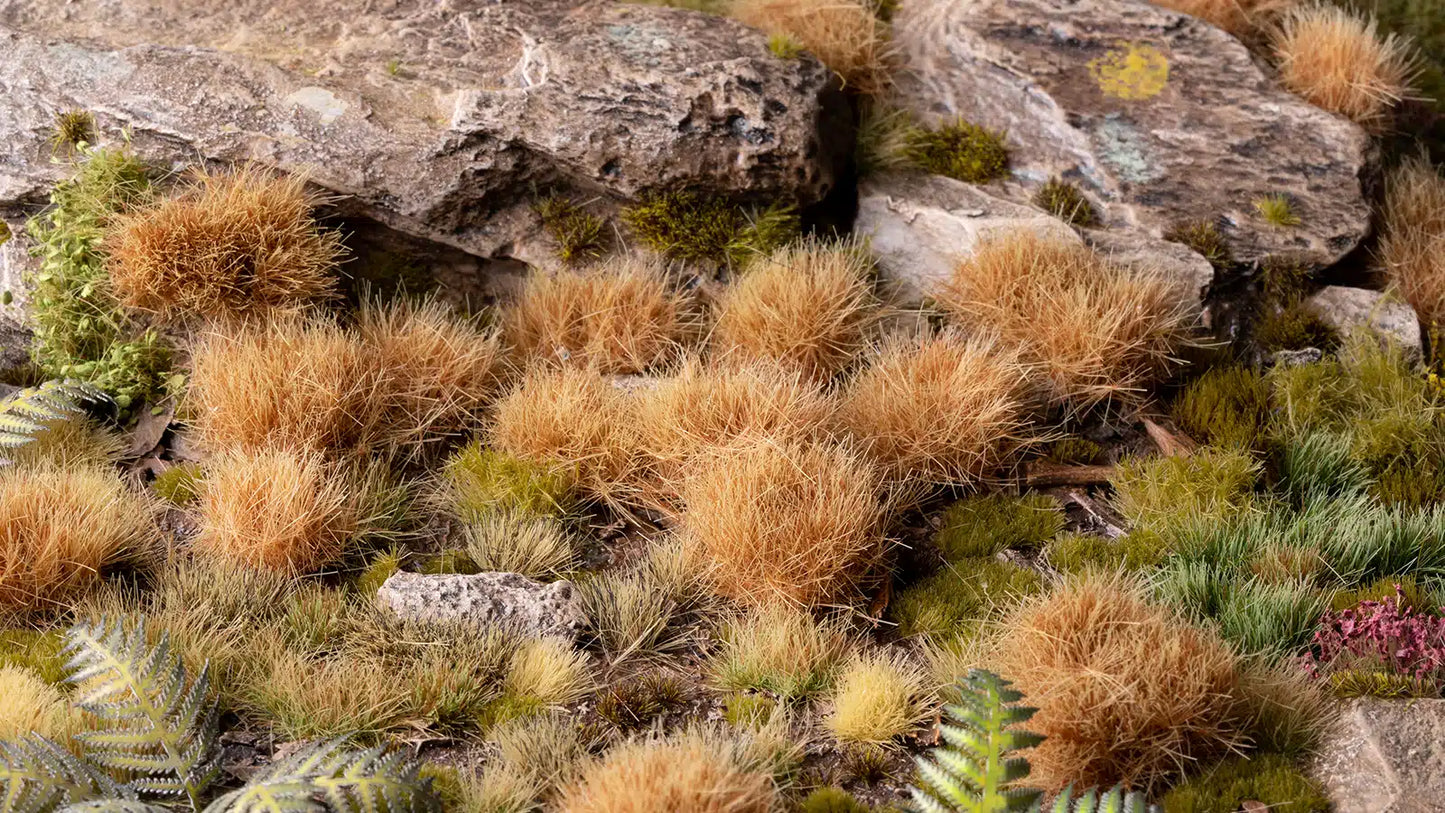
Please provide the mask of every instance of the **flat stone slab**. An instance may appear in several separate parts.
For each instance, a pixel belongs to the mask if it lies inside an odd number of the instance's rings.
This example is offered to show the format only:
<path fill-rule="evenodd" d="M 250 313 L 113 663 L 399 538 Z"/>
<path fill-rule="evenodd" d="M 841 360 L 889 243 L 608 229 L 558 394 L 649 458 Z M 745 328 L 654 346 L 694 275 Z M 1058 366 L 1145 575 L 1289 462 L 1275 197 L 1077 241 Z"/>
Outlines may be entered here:
<path fill-rule="evenodd" d="M 1024 202 L 1052 176 L 1072 181 L 1097 202 L 1107 228 L 1141 230 L 1156 238 L 1183 222 L 1216 219 L 1240 261 L 1252 262 L 1273 254 L 1288 254 L 1322 267 L 1343 258 L 1368 233 L 1370 212 L 1364 192 L 1377 170 L 1372 140 L 1355 123 L 1312 106 L 1277 86 L 1236 38 L 1194 18 L 1138 0 L 910 0 L 899 5 L 894 35 L 905 65 L 898 75 L 900 102 L 926 124 L 945 124 L 959 117 L 1004 133 L 1011 152 L 1012 178 L 995 184 L 1007 198 Z M 1267 195 L 1285 195 L 1301 222 L 1297 227 L 1276 227 L 1263 222 L 1253 202 Z"/>
<path fill-rule="evenodd" d="M 436 575 L 411 573 L 399 571 L 386 580 L 377 593 L 376 602 L 403 620 L 437 623 L 460 623 L 479 626 L 500 626 L 533 636 L 557 636 L 574 638 L 586 623 L 575 589 L 567 580 L 541 584 L 518 573 L 488 572 L 472 575 Z"/>
<path fill-rule="evenodd" d="M 1336 813 L 1438 813 L 1445 809 L 1445 700 L 1412 700 L 1396 701 L 1362 698 L 1345 705 L 1336 729 L 1328 738 L 1313 761 L 1311 772 L 1326 788 Z"/>

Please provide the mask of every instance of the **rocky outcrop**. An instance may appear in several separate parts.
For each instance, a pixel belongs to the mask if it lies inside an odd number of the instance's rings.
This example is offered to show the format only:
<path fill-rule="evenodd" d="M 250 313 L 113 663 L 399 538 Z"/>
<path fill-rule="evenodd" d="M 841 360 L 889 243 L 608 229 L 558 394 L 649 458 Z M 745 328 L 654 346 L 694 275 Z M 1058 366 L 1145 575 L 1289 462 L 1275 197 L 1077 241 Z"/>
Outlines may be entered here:
<path fill-rule="evenodd" d="M 1011 179 L 993 185 L 1010 200 L 1027 201 L 1036 188 L 1055 175 L 1074 182 L 1095 201 L 1108 228 L 1142 231 L 1156 238 L 1185 221 L 1216 220 L 1242 262 L 1284 252 L 1319 266 L 1331 264 L 1357 245 L 1369 229 L 1369 210 L 1364 193 L 1373 172 L 1373 149 L 1366 134 L 1354 123 L 1314 107 L 1279 88 L 1235 38 L 1194 18 L 1137 0 L 913 0 L 899 5 L 894 35 L 905 65 L 899 76 L 900 102 L 925 123 L 942 124 L 959 117 L 1005 133 L 1011 152 Z M 1270 195 L 1285 195 L 1300 224 L 1274 227 L 1261 218 L 1253 202 Z"/>
<path fill-rule="evenodd" d="M 876 256 L 882 281 L 898 304 L 916 307 L 949 278 L 960 259 L 972 253 L 977 245 L 997 234 L 1022 229 L 1064 241 L 1087 243 L 1117 264 L 1138 268 L 1151 268 L 1181 282 L 1201 300 L 1213 277 L 1213 269 L 1205 259 L 1182 246 L 1136 232 L 1097 230 L 1077 232 L 1063 221 L 1032 206 L 1012 202 L 992 194 L 992 188 L 971 185 L 945 177 L 902 173 L 874 176 L 861 184 L 855 231 L 867 237 Z"/>
<path fill-rule="evenodd" d="M 377 593 L 376 602 L 402 620 L 504 627 L 528 635 L 573 637 L 584 627 L 585 619 L 576 593 L 571 582 L 539 583 L 517 573 L 489 572 L 472 575 L 432 575 L 398 572 L 387 579 Z"/>
<path fill-rule="evenodd" d="M 1396 295 L 1371 290 L 1341 286 L 1326 286 L 1306 300 L 1306 306 L 1337 331 L 1345 333 L 1366 327 L 1396 342 L 1414 360 L 1423 358 L 1422 336 L 1418 319 L 1412 307 Z"/>
<path fill-rule="evenodd" d="M 1441 810 L 1441 800 L 1445 800 L 1445 700 L 1388 701 L 1364 698 L 1350 702 L 1344 709 L 1337 726 L 1322 745 L 1313 764 L 1313 774 L 1325 786 L 1336 813 L 1427 813 Z"/>
<path fill-rule="evenodd" d="M 530 206 L 537 192 L 554 188 L 610 200 L 633 199 L 651 189 L 694 184 L 714 194 L 816 201 L 834 183 L 834 164 L 851 147 L 834 76 L 812 58 L 782 60 L 770 54 L 765 36 L 729 20 L 678 9 L 582 0 L 396 0 L 358 5 L 347 0 L 316 0 L 303 3 L 124 0 L 77 4 L 61 0 L 8 0 L 0 9 L 0 214 L 12 221 L 44 202 L 46 189 L 64 169 L 50 162 L 52 122 L 58 110 L 92 110 L 105 133 L 126 129 L 142 156 L 166 166 L 250 160 L 307 176 L 335 197 L 338 212 L 479 256 L 512 256 L 513 245 L 538 227 Z"/>

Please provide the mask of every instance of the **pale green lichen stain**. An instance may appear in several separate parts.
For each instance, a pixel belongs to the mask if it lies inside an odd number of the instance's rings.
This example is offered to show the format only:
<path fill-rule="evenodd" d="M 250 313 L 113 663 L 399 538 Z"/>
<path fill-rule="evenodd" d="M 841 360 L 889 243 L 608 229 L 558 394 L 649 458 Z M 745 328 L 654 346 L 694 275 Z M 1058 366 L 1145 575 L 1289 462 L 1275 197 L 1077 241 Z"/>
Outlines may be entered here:
<path fill-rule="evenodd" d="M 1132 183 L 1148 183 L 1163 177 L 1164 173 L 1149 157 L 1149 150 L 1146 138 L 1134 125 L 1111 114 L 1102 119 L 1093 130 L 1094 141 L 1100 158 L 1112 166 L 1121 178 Z"/>
<path fill-rule="evenodd" d="M 1100 89 L 1107 96 L 1125 100 L 1141 100 L 1154 97 L 1165 89 L 1169 76 L 1169 61 L 1162 51 L 1152 46 L 1138 43 L 1128 43 L 1124 47 L 1114 49 L 1089 63 L 1089 69 Z"/>

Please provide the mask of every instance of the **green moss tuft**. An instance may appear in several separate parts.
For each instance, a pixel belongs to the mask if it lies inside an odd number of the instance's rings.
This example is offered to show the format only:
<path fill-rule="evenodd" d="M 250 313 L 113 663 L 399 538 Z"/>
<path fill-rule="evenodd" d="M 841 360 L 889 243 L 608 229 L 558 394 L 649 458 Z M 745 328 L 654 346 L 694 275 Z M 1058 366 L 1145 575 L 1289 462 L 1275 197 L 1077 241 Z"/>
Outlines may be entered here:
<path fill-rule="evenodd" d="M 1089 201 L 1074 184 L 1055 178 L 1050 180 L 1037 190 L 1033 198 L 1033 204 L 1076 227 L 1089 227 L 1099 224 L 1098 213 Z"/>
<path fill-rule="evenodd" d="M 934 541 L 947 561 L 953 562 L 992 556 L 1005 549 L 1042 545 L 1060 533 L 1066 520 L 1056 501 L 1047 495 L 1031 494 L 1020 496 L 991 494 L 966 498 L 954 503 L 942 515 L 940 528 L 934 536 Z"/>
<path fill-rule="evenodd" d="M 465 522 L 478 522 L 483 517 L 497 511 L 564 517 L 573 505 L 573 478 L 564 472 L 487 448 L 475 440 L 456 452 L 445 462 L 442 472 L 442 493 L 454 515 Z"/>
<path fill-rule="evenodd" d="M 1014 599 L 1038 593 L 1043 589 L 1042 579 L 1036 572 L 989 558 L 957 561 L 901 591 L 889 606 L 901 636 L 927 635 L 944 637 L 971 634 L 979 630 L 979 622 L 992 611 Z"/>
<path fill-rule="evenodd" d="M 638 238 L 651 249 L 672 259 L 688 261 L 713 261 L 742 265 L 754 255 L 768 252 L 798 236 L 799 221 L 793 207 L 778 203 L 751 214 L 723 199 L 686 191 L 673 191 L 653 195 L 623 212 L 624 220 Z"/>
<path fill-rule="evenodd" d="M 422 561 L 418 567 L 418 571 L 425 574 L 434 575 L 454 574 L 473 575 L 482 571 L 466 552 L 453 550 L 439 553 Z"/>
<path fill-rule="evenodd" d="M 1113 482 L 1116 493 L 1114 505 L 1136 525 L 1162 533 L 1200 518 L 1223 518 L 1246 510 L 1252 502 L 1252 492 L 1260 470 L 1260 465 L 1245 452 L 1204 447 L 1193 455 L 1122 461 Z"/>
<path fill-rule="evenodd" d="M 916 127 L 910 130 L 906 137 L 905 153 L 914 164 L 925 171 L 971 183 L 984 183 L 1007 174 L 1008 154 L 1002 135 L 960 119 L 954 123 L 935 130 Z"/>
<path fill-rule="evenodd" d="M 464 782 L 456 767 L 427 762 L 420 768 L 419 777 L 430 782 L 430 786 L 442 803 L 442 810 L 461 810 L 467 793 Z"/>
<path fill-rule="evenodd" d="M 1366 601 L 1382 602 L 1396 597 L 1398 585 L 1399 594 L 1403 596 L 1403 606 L 1422 612 L 1435 613 L 1441 609 L 1435 597 L 1430 590 L 1422 586 L 1413 575 L 1403 575 L 1380 578 L 1364 586 L 1353 589 L 1342 589 L 1335 592 L 1330 599 L 1330 608 L 1336 612 L 1353 608 Z"/>
<path fill-rule="evenodd" d="M 1269 386 L 1264 376 L 1253 368 L 1237 365 L 1212 367 L 1183 389 L 1173 404 L 1172 415 L 1184 431 L 1200 441 L 1216 446 L 1247 450 L 1261 448 L 1269 418 Z"/>
<path fill-rule="evenodd" d="M 1342 698 L 1371 697 L 1387 699 L 1426 698 L 1438 698 L 1439 692 L 1435 681 L 1384 671 L 1346 669 L 1331 673 L 1328 677 L 1330 690 L 1336 696 Z"/>
<path fill-rule="evenodd" d="M 1233 264 L 1232 252 L 1226 240 L 1213 220 L 1201 220 L 1178 225 L 1165 233 L 1164 238 L 1169 241 L 1183 244 L 1202 256 L 1217 269 L 1226 268 Z"/>
<path fill-rule="evenodd" d="M 1167 552 L 1166 546 L 1158 534 L 1143 529 L 1132 532 L 1118 539 L 1111 539 L 1091 534 L 1066 533 L 1057 538 L 1047 549 L 1049 564 L 1061 572 L 1075 574 L 1088 571 L 1111 572 L 1121 569 L 1140 570 L 1155 568 L 1162 562 Z"/>
<path fill-rule="evenodd" d="M 823 787 L 813 791 L 803 800 L 799 809 L 799 813 L 868 813 L 873 809 L 858 800 L 850 794 L 840 788 L 832 787 Z"/>
<path fill-rule="evenodd" d="M 1226 760 L 1202 774 L 1186 780 L 1168 792 L 1161 800 L 1164 813 L 1235 813 L 1247 800 L 1261 803 L 1270 810 L 1282 813 L 1328 813 L 1331 806 L 1321 786 L 1301 772 L 1295 764 L 1285 757 L 1273 754 L 1257 754 L 1252 756 Z"/>
<path fill-rule="evenodd" d="M 1301 225 L 1301 218 L 1294 212 L 1290 198 L 1282 193 L 1263 196 L 1252 201 L 1252 205 L 1263 220 L 1270 225 L 1279 228 L 1287 228 Z"/>
<path fill-rule="evenodd" d="M 375 555 L 370 564 L 354 578 L 354 585 L 357 592 L 364 596 L 374 596 L 387 579 L 400 570 L 404 554 L 400 549 L 392 549 Z"/>
<path fill-rule="evenodd" d="M 782 59 L 796 59 L 801 56 L 805 49 L 802 44 L 788 34 L 780 32 L 772 34 L 769 38 L 768 43 L 769 51 L 775 56 Z"/>
<path fill-rule="evenodd" d="M 1296 258 L 1286 255 L 1272 255 L 1262 260 L 1259 279 L 1261 298 L 1266 303 L 1283 306 L 1297 302 L 1302 299 L 1307 291 L 1310 274 L 1308 266 Z"/>
<path fill-rule="evenodd" d="M 152 487 L 158 497 L 175 506 L 187 505 L 199 499 L 203 476 L 203 469 L 198 463 L 174 465 L 155 476 Z"/>
<path fill-rule="evenodd" d="M 599 258 L 605 251 L 607 239 L 605 222 L 566 198 L 554 195 L 543 199 L 534 206 L 548 234 L 558 243 L 558 257 L 565 263 L 578 263 Z"/>
<path fill-rule="evenodd" d="M 1057 441 L 1050 445 L 1047 455 L 1048 460 L 1061 464 L 1074 465 L 1092 465 L 1099 464 L 1103 459 L 1103 449 L 1098 443 L 1084 438 L 1074 437 L 1067 437 Z"/>
<path fill-rule="evenodd" d="M 63 651 L 67 643 L 63 632 L 56 630 L 13 629 L 0 632 L 0 667 L 13 667 L 26 669 L 35 672 L 44 681 L 53 685 L 65 684 L 69 671 L 66 667 L 69 658 Z"/>
<path fill-rule="evenodd" d="M 1255 326 L 1255 339 L 1262 349 L 1268 352 L 1287 350 L 1298 350 L 1312 347 L 1327 351 L 1333 350 L 1339 343 L 1338 333 L 1315 312 L 1302 302 L 1297 302 L 1280 309 L 1268 309 L 1259 319 Z"/>

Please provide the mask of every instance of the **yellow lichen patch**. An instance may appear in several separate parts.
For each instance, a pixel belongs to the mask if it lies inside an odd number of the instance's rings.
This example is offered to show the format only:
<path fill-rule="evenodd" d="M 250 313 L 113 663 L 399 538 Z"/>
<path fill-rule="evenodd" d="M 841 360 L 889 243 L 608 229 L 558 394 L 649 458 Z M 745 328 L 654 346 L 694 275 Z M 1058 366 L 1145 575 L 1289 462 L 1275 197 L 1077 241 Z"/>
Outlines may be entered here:
<path fill-rule="evenodd" d="M 1100 89 L 1105 95 L 1125 100 L 1142 100 L 1154 97 L 1165 89 L 1169 76 L 1169 61 L 1163 52 L 1149 45 L 1138 43 L 1128 43 L 1123 47 L 1112 50 L 1089 63 L 1089 69 Z"/>

